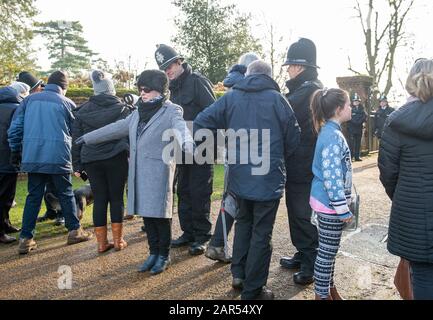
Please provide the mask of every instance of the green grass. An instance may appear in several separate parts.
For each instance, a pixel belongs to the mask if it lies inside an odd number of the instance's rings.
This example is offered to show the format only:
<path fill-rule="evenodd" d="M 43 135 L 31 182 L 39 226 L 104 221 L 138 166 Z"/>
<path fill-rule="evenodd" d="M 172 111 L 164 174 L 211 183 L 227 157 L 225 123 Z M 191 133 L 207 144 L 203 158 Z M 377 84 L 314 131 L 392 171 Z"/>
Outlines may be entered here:
<path fill-rule="evenodd" d="M 13 225 L 17 227 L 21 227 L 23 211 L 27 194 L 27 180 L 21 180 L 17 182 L 16 198 L 17 206 L 10 211 L 10 219 Z M 47 221 L 42 223 L 37 223 L 35 237 L 36 240 L 63 234 L 67 232 L 63 226 L 54 226 L 53 221 Z M 212 201 L 220 200 L 222 198 L 224 183 L 224 167 L 220 165 L 215 166 L 214 181 L 214 193 L 212 196 Z M 92 206 L 86 207 L 86 212 L 81 222 L 84 228 L 93 227 L 92 214 Z M 80 179 L 74 178 L 73 183 L 74 189 L 78 188 L 86 183 Z M 39 216 L 42 216 L 46 210 L 44 202 L 43 201 Z"/>

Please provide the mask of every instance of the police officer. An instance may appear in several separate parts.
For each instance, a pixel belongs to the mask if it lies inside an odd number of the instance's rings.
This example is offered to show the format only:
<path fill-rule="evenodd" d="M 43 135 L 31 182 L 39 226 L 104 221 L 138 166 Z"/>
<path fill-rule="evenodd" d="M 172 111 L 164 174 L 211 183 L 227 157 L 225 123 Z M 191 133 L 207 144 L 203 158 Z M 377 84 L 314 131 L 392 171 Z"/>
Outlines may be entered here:
<path fill-rule="evenodd" d="M 44 90 L 45 85 L 43 81 L 43 80 L 36 78 L 34 75 L 27 71 L 23 71 L 18 74 L 18 75 L 16 79 L 17 82 L 21 82 L 26 84 L 30 86 L 30 94 L 38 93 Z"/>
<path fill-rule="evenodd" d="M 396 110 L 388 105 L 388 101 L 386 95 L 382 94 L 379 101 L 380 103 L 379 109 L 376 112 L 374 122 L 374 128 L 375 128 L 374 132 L 375 136 L 379 139 L 381 139 L 383 132 L 385 123 L 388 117 L 391 113 L 395 111 Z"/>
<path fill-rule="evenodd" d="M 292 257 L 283 257 L 280 261 L 281 266 L 290 269 L 300 269 L 300 271 L 294 274 L 294 283 L 306 286 L 314 281 L 314 267 L 318 245 L 318 235 L 316 227 L 311 224 L 311 208 L 309 203 L 312 180 L 313 180 L 312 165 L 317 137 L 313 124 L 310 103 L 313 94 L 323 86 L 318 77 L 316 58 L 316 45 L 309 39 L 302 38 L 289 48 L 287 60 L 283 66 L 287 66 L 290 79 L 287 83 L 289 91 L 287 97 L 294 111 L 301 129 L 301 143 L 294 155 L 286 161 L 287 172 L 286 199 L 292 243 L 297 248 L 297 253 Z"/>
<path fill-rule="evenodd" d="M 211 196 L 213 191 L 213 164 L 200 165 L 194 164 L 177 164 L 177 177 L 178 183 L 177 187 L 179 219 L 183 234 L 177 239 L 172 241 L 172 247 L 190 246 L 189 251 L 190 255 L 200 255 L 205 253 L 207 243 L 210 239 L 212 225 L 210 219 Z M 191 66 L 171 47 L 161 43 L 155 53 L 155 58 L 159 68 L 166 73 L 170 81 L 171 101 L 184 109 L 184 120 L 193 121 L 200 112 L 215 102 L 215 97 L 212 84 L 207 78 L 197 72 L 193 72 Z"/>
<path fill-rule="evenodd" d="M 363 125 L 366 121 L 367 117 L 364 108 L 361 103 L 361 99 L 357 93 L 355 93 L 352 98 L 352 119 L 348 123 L 349 144 L 351 152 L 352 157 L 357 161 L 363 161 L 360 157 L 361 153 L 361 145 L 363 129 Z"/>

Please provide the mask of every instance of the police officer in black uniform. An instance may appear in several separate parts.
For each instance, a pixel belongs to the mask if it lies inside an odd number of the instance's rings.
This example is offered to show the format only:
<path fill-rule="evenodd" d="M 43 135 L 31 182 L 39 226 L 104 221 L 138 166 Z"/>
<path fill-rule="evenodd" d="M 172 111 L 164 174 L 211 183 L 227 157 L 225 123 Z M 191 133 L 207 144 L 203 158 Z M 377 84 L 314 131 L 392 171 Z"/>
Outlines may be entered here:
<path fill-rule="evenodd" d="M 287 66 L 290 79 L 287 83 L 289 91 L 287 97 L 294 111 L 301 129 L 301 143 L 295 154 L 286 161 L 287 174 L 286 199 L 292 243 L 297 248 L 297 253 L 292 257 L 283 257 L 280 261 L 281 266 L 288 269 L 300 269 L 300 271 L 294 274 L 294 283 L 306 286 L 314 281 L 314 268 L 318 245 L 318 235 L 317 228 L 311 224 L 311 216 L 312 212 L 309 202 L 312 182 L 313 178 L 312 165 L 317 137 L 313 124 L 310 106 L 311 98 L 316 91 L 324 87 L 318 79 L 316 56 L 316 45 L 309 39 L 302 38 L 289 48 L 287 60 L 283 66 Z"/>
<path fill-rule="evenodd" d="M 348 122 L 347 126 L 349 137 L 349 144 L 351 152 L 352 157 L 357 161 L 362 161 L 361 157 L 361 145 L 363 129 L 363 125 L 366 121 L 367 115 L 364 108 L 361 103 L 361 99 L 357 93 L 355 93 L 352 98 L 352 119 Z"/>
<path fill-rule="evenodd" d="M 380 101 L 380 105 L 379 108 L 376 112 L 374 122 L 374 128 L 375 128 L 374 132 L 375 136 L 379 139 L 381 139 L 383 132 L 385 123 L 388 117 L 391 113 L 395 111 L 396 110 L 388 105 L 388 101 L 386 95 L 383 94 L 380 98 L 379 103 Z"/>
<path fill-rule="evenodd" d="M 190 255 L 200 255 L 205 253 L 207 243 L 210 239 L 212 225 L 210 219 L 211 197 L 213 190 L 213 164 L 207 164 L 201 165 L 195 163 L 191 164 L 177 164 L 177 187 L 179 219 L 183 234 L 177 239 L 172 241 L 172 247 L 190 246 L 189 251 Z M 185 121 L 193 121 L 200 112 L 215 102 L 212 83 L 205 77 L 197 72 L 193 72 L 191 66 L 171 47 L 161 43 L 155 53 L 155 59 L 161 70 L 165 71 L 170 81 L 171 101 L 183 108 Z"/>

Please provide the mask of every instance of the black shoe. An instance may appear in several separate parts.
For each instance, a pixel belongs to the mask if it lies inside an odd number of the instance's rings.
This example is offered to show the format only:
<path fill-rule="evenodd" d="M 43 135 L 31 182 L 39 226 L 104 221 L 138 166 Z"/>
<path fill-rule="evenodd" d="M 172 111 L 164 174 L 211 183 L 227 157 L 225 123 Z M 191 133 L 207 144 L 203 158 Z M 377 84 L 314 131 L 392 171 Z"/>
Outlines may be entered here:
<path fill-rule="evenodd" d="M 202 255 L 205 253 L 207 248 L 206 243 L 202 243 L 196 242 L 194 243 L 193 243 L 189 249 L 189 254 L 193 256 L 197 256 Z"/>
<path fill-rule="evenodd" d="M 151 269 L 150 271 L 151 275 L 157 275 L 163 272 L 167 269 L 171 262 L 169 257 L 159 256 L 158 257 L 154 265 Z"/>
<path fill-rule="evenodd" d="M 284 268 L 291 270 L 300 269 L 301 265 L 301 259 L 296 254 L 295 256 L 291 258 L 289 257 L 282 257 L 280 260 L 280 265 Z"/>
<path fill-rule="evenodd" d="M 298 284 L 299 285 L 308 285 L 313 283 L 314 281 L 314 276 L 310 274 L 308 274 L 302 271 L 301 271 L 294 274 L 293 279 L 294 283 Z"/>
<path fill-rule="evenodd" d="M 193 242 L 193 239 L 192 239 L 184 234 L 177 239 L 176 240 L 172 240 L 171 245 L 172 248 L 178 248 L 188 246 Z"/>
<path fill-rule="evenodd" d="M 138 271 L 141 273 L 149 271 L 153 268 L 156 263 L 157 259 L 158 259 L 158 255 L 150 255 L 144 263 L 140 266 Z"/>
<path fill-rule="evenodd" d="M 241 291 L 243 290 L 244 283 L 244 279 L 237 278 L 233 278 L 232 283 L 232 288 L 236 290 Z"/>
<path fill-rule="evenodd" d="M 11 225 L 10 225 L 6 227 L 5 233 L 8 234 L 12 234 L 17 233 L 21 231 L 21 229 L 19 229 Z"/>
<path fill-rule="evenodd" d="M 0 243 L 5 244 L 9 244 L 17 241 L 17 239 L 13 237 L 7 235 L 7 234 L 4 234 L 0 235 Z"/>
<path fill-rule="evenodd" d="M 355 159 L 356 162 L 362 162 L 363 160 L 359 158 Z"/>
<path fill-rule="evenodd" d="M 58 213 L 55 211 L 51 210 L 47 210 L 45 214 L 41 217 L 37 218 L 37 222 L 43 222 L 49 220 L 53 220 L 57 218 L 58 217 Z"/>
<path fill-rule="evenodd" d="M 263 286 L 261 293 L 253 300 L 274 300 L 275 298 L 275 297 L 272 291 L 264 287 Z"/>

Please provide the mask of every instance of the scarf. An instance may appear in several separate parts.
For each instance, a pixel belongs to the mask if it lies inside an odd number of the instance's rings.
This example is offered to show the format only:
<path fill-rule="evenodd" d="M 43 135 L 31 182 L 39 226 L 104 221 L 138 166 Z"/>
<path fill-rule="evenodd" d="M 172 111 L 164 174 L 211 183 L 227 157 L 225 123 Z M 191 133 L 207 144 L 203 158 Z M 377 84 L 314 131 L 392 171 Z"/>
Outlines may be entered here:
<path fill-rule="evenodd" d="M 140 120 L 138 121 L 141 123 L 147 123 L 161 108 L 166 99 L 162 96 L 159 96 L 149 101 L 145 102 L 141 99 L 137 103 Z"/>

